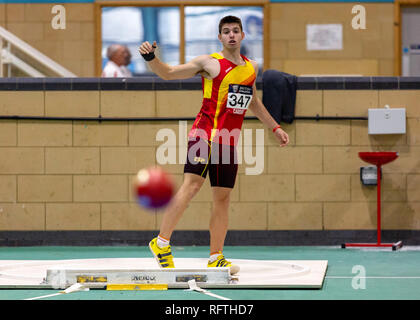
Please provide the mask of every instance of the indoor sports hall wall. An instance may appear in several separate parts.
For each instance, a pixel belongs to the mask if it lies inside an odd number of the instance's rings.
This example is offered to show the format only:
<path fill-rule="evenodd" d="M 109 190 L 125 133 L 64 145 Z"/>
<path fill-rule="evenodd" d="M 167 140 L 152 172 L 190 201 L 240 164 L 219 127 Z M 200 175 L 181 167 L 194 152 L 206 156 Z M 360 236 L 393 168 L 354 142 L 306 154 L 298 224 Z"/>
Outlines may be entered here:
<path fill-rule="evenodd" d="M 269 59 L 265 62 L 266 68 L 279 69 L 296 75 L 311 74 L 356 74 L 366 76 L 389 76 L 394 75 L 393 63 L 394 55 L 394 3 L 387 2 L 362 3 L 366 9 L 367 21 L 366 30 L 354 30 L 351 25 L 353 6 L 360 3 L 356 2 L 330 2 L 326 3 L 314 2 L 310 3 L 253 1 L 255 3 L 268 3 L 269 43 L 264 43 L 264 49 L 269 51 Z M 63 3 L 66 10 L 66 30 L 55 30 L 51 28 L 52 12 L 53 3 L 4 3 L 0 2 L 0 25 L 62 65 L 81 77 L 100 76 L 100 70 L 95 70 L 95 45 L 99 36 L 96 30 L 96 20 L 100 11 L 95 11 L 95 3 Z M 306 51 L 306 24 L 318 24 L 338 23 L 343 25 L 343 50 L 326 51 Z M 243 1 L 230 1 L 234 3 L 243 3 Z M 172 5 L 176 1 L 169 1 Z"/>
<path fill-rule="evenodd" d="M 407 108 L 407 135 L 368 136 L 366 120 L 296 120 L 291 124 L 282 124 L 292 140 L 290 146 L 278 149 L 269 130 L 265 130 L 264 169 L 261 175 L 245 175 L 246 164 L 241 166 L 232 199 L 228 237 L 235 231 L 243 231 L 237 244 L 251 237 L 275 242 L 276 233 L 261 236 L 258 232 L 273 231 L 309 232 L 292 234 L 292 244 L 326 237 L 325 243 L 335 243 L 329 237 L 335 230 L 344 237 L 376 230 L 376 188 L 362 186 L 359 175 L 360 167 L 369 165 L 357 157 L 359 151 L 399 151 L 399 158 L 383 168 L 382 226 L 384 230 L 414 232 L 420 230 L 420 163 L 420 114 L 418 106 L 420 99 L 420 85 L 417 78 L 371 78 L 394 75 L 394 3 L 386 1 L 363 2 L 367 13 L 367 30 L 351 29 L 352 7 L 359 2 L 260 2 L 268 5 L 269 41 L 263 45 L 269 56 L 266 67 L 297 75 L 310 74 L 360 74 L 365 78 L 299 78 L 296 108 L 296 116 L 367 117 L 367 109 L 389 106 Z M 136 244 L 143 233 L 147 241 L 159 226 L 161 216 L 148 213 L 138 206 L 131 192 L 131 178 L 140 168 L 156 163 L 156 152 L 161 144 L 156 138 L 157 131 L 166 128 L 178 133 L 179 121 L 104 121 L 58 120 L 15 120 L 0 120 L 0 244 L 38 243 L 53 244 L 60 234 L 42 231 L 79 232 L 66 234 L 62 244 L 69 243 L 79 237 L 81 244 L 92 238 L 92 244 L 130 238 Z M 0 79 L 0 116 L 66 117 L 70 119 L 82 117 L 182 117 L 193 118 L 198 111 L 201 101 L 200 83 L 196 81 L 170 83 L 148 78 L 133 78 L 126 81 L 92 78 L 100 75 L 97 65 L 97 1 L 83 0 L 78 3 L 64 3 L 66 10 L 66 29 L 57 31 L 51 28 L 53 1 L 45 0 L 40 3 L 10 3 L 0 0 L 0 25 L 30 44 L 79 76 L 74 79 Z M 343 25 L 343 50 L 323 52 L 305 51 L 306 24 L 339 23 Z M 207 232 L 211 203 L 210 187 L 207 182 L 189 207 L 179 225 L 178 230 Z M 182 163 L 164 166 L 174 176 L 178 185 L 182 182 Z M 243 128 L 255 130 L 263 128 L 258 120 L 246 120 Z M 127 235 L 129 231 L 142 231 L 133 236 Z"/>
<path fill-rule="evenodd" d="M 394 43 L 394 3 L 388 3 L 318 3 L 284 3 L 270 3 L 270 68 L 282 70 L 288 73 L 299 75 L 312 74 L 322 75 L 329 74 L 349 74 L 389 76 L 393 75 Z M 306 51 L 306 24 L 334 24 L 338 23 L 343 25 L 343 50 L 321 51 Z M 351 23 L 353 16 L 352 9 L 355 4 L 362 4 L 366 9 L 367 24 L 365 30 L 353 30 Z"/>
<path fill-rule="evenodd" d="M 277 146 L 269 130 L 265 130 L 264 169 L 261 175 L 246 175 L 245 169 L 249 164 L 242 164 L 232 197 L 229 230 L 376 230 L 376 187 L 361 186 L 359 168 L 368 165 L 358 158 L 358 151 L 399 151 L 400 158 L 383 167 L 383 228 L 389 230 L 420 230 L 420 127 L 418 102 L 420 98 L 419 82 L 412 78 L 362 78 L 299 78 L 299 88 L 297 96 L 296 116 L 336 116 L 367 117 L 367 108 L 378 108 L 388 104 L 392 107 L 405 107 L 407 111 L 407 135 L 368 136 L 367 120 L 296 120 L 291 124 L 282 124 L 291 137 L 290 146 L 281 149 Z M 97 230 L 157 230 L 161 216 L 142 211 L 131 194 L 131 178 L 141 168 L 156 163 L 156 150 L 164 143 L 156 140 L 157 131 L 164 128 L 173 129 L 177 138 L 173 148 L 178 148 L 179 121 L 146 122 L 138 121 L 0 120 L 0 230 L 6 231 Z M 195 117 L 200 103 L 200 81 L 178 82 L 160 82 L 151 78 L 141 80 L 87 79 L 40 79 L 4 79 L 0 84 L 0 115 L 88 118 L 141 117 Z M 211 205 L 211 192 L 207 182 L 187 210 L 179 225 L 179 230 L 207 230 Z M 175 176 L 178 186 L 182 180 L 182 163 L 163 166 Z M 256 120 L 245 120 L 244 129 L 252 129 L 253 136 L 262 125 Z"/>

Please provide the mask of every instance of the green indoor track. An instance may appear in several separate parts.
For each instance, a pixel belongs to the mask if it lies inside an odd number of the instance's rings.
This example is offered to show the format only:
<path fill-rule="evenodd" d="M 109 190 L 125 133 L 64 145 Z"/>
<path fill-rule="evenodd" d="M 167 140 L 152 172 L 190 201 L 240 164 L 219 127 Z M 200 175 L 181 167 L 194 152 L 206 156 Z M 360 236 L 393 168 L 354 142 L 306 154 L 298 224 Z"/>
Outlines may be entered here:
<path fill-rule="evenodd" d="M 328 268 L 322 289 L 234 289 L 230 290 L 222 289 L 214 289 L 208 290 L 217 295 L 234 300 L 420 300 L 420 247 L 404 247 L 396 252 L 389 249 L 357 248 L 345 249 L 335 246 L 291 246 L 283 247 L 237 246 L 225 247 L 224 253 L 227 258 L 236 259 L 269 260 L 328 260 Z M 75 259 L 113 258 L 138 258 L 151 257 L 148 247 L 118 246 L 110 247 L 0 247 L 0 260 L 52 260 Z M 43 300 L 217 300 L 219 299 L 199 292 L 182 289 L 171 289 L 163 291 L 110 291 L 99 289 L 55 295 L 41 299 Z M 60 290 L 30 289 L 0 289 L 0 300 L 22 300 L 54 294 Z M 173 246 L 172 250 L 175 258 L 204 258 L 208 256 L 208 247 L 181 247 Z"/>

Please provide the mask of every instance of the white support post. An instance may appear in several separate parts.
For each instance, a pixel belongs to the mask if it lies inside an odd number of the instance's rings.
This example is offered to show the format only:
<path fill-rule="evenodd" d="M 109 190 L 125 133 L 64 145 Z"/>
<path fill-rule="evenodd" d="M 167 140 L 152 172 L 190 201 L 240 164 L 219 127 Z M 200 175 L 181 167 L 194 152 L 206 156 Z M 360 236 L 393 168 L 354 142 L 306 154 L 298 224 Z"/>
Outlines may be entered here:
<path fill-rule="evenodd" d="M 11 70 L 12 64 L 9 62 L 7 65 L 7 77 L 9 77 L 10 79 L 11 75 Z M 11 53 L 11 44 L 9 41 L 7 44 L 7 50 L 9 57 Z"/>

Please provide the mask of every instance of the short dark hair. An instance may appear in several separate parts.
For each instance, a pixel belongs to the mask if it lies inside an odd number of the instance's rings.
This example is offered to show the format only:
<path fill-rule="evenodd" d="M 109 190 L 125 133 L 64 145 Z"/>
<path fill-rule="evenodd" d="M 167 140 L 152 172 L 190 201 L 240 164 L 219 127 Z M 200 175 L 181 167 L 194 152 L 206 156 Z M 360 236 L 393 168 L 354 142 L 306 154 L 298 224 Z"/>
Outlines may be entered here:
<path fill-rule="evenodd" d="M 222 26 L 225 24 L 231 23 L 235 23 L 239 24 L 241 31 L 243 31 L 241 19 L 235 16 L 230 15 L 222 18 L 219 23 L 219 34 L 221 34 L 222 30 Z"/>

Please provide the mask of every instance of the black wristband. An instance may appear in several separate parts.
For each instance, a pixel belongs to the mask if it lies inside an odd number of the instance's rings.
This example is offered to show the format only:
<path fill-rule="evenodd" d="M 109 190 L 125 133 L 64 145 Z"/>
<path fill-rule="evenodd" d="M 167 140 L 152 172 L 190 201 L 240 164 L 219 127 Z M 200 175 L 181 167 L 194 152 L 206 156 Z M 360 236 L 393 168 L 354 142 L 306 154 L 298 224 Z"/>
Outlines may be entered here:
<path fill-rule="evenodd" d="M 154 52 L 151 52 L 147 54 L 141 54 L 143 58 L 147 61 L 150 61 L 154 59 L 155 57 L 155 56 Z"/>

